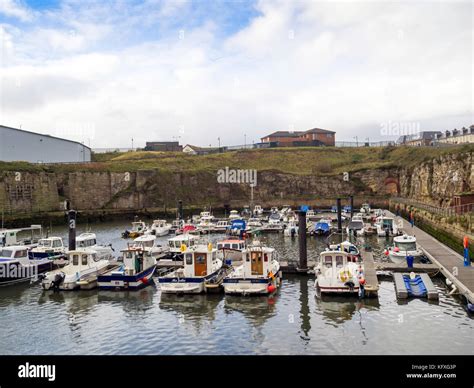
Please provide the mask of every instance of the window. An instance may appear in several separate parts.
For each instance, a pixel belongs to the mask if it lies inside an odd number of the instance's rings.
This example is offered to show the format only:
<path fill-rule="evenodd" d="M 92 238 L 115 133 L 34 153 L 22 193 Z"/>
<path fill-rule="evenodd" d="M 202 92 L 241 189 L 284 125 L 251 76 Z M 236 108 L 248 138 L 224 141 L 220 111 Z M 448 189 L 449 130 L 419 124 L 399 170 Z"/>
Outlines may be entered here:
<path fill-rule="evenodd" d="M 268 255 L 266 252 L 264 255 L 264 261 L 267 262 L 268 262 Z"/>
<path fill-rule="evenodd" d="M 27 256 L 27 254 L 26 250 L 20 250 L 16 251 L 14 256 L 15 258 L 19 258 Z"/>
<path fill-rule="evenodd" d="M 237 244 L 232 244 L 232 249 L 236 249 L 235 250 L 239 249 L 239 245 Z"/>
<path fill-rule="evenodd" d="M 324 259 L 325 267 L 327 268 L 331 268 L 332 266 L 332 257 L 330 256 L 325 256 Z"/>
<path fill-rule="evenodd" d="M 0 254 L 1 257 L 6 257 L 10 258 L 12 254 L 12 251 L 7 249 L 3 249 Z"/>
<path fill-rule="evenodd" d="M 59 240 L 55 240 L 53 244 L 54 247 L 61 247 L 62 245 L 61 241 Z"/>
<path fill-rule="evenodd" d="M 87 261 L 88 257 L 87 255 L 82 255 L 81 258 L 81 264 L 83 265 L 87 265 L 88 259 Z"/>
<path fill-rule="evenodd" d="M 336 256 L 336 264 L 337 268 L 341 268 L 343 265 L 343 256 Z"/>
<path fill-rule="evenodd" d="M 79 255 L 75 254 L 74 256 L 73 254 L 73 265 L 77 266 L 79 262 Z"/>
<path fill-rule="evenodd" d="M 191 253 L 189 253 L 185 255 L 186 257 L 186 265 L 192 265 L 193 261 L 193 257 Z"/>
<path fill-rule="evenodd" d="M 246 259 L 246 261 L 249 262 L 250 260 L 250 256 L 247 252 Z"/>

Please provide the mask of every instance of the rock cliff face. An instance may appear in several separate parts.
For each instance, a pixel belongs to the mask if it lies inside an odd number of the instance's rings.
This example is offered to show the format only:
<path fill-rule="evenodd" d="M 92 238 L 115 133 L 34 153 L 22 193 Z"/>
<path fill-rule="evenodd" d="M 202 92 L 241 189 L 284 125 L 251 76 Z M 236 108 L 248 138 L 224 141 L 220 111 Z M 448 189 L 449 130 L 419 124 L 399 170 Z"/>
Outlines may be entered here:
<path fill-rule="evenodd" d="M 102 172 L 40 173 L 27 173 L 3 172 L 0 176 L 0 208 L 8 214 L 31 212 L 46 212 L 62 210 L 66 199 L 76 210 L 133 209 L 175 207 L 177 199 L 182 199 L 185 204 L 196 206 L 221 206 L 226 203 L 236 206 L 241 206 L 250 202 L 251 188 L 248 184 L 218 183 L 217 178 L 217 171 L 206 171 L 173 173 L 156 170 L 146 170 L 130 173 Z M 326 199 L 330 201 L 338 196 L 344 197 L 352 194 L 359 198 L 372 197 L 386 198 L 390 195 L 394 195 L 432 202 L 437 205 L 446 205 L 454 193 L 472 191 L 474 186 L 474 172 L 472 152 L 455 155 L 449 155 L 430 160 L 411 169 L 402 166 L 398 168 L 365 170 L 352 173 L 348 176 L 340 175 L 299 175 L 267 170 L 258 173 L 257 186 L 253 189 L 254 201 L 263 204 L 303 203 L 302 201 L 317 203 Z"/>
<path fill-rule="evenodd" d="M 460 193 L 464 193 L 474 191 L 474 176 L 473 153 L 464 153 L 456 155 L 446 155 L 428 161 L 411 169 L 405 169 L 401 168 L 399 174 L 400 178 L 401 196 L 407 198 L 412 198 L 421 201 L 431 203 L 436 206 L 449 206 L 453 195 Z"/>

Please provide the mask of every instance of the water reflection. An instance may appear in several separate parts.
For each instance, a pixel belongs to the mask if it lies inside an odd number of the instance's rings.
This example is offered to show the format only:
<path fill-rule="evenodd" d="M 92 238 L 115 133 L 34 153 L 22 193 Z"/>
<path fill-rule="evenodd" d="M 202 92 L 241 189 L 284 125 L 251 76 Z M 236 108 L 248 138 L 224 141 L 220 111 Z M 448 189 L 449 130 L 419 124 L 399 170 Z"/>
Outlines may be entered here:
<path fill-rule="evenodd" d="M 109 303 L 121 307 L 125 313 L 128 313 L 133 315 L 145 312 L 154 306 L 154 298 L 157 293 L 156 286 L 152 284 L 144 288 L 132 291 L 127 291 L 123 290 L 119 291 L 111 291 L 100 290 L 98 294 L 98 301 L 101 303 Z"/>
<path fill-rule="evenodd" d="M 175 314 L 180 324 L 185 320 L 194 322 L 198 327 L 202 321 L 214 321 L 216 318 L 216 311 L 217 307 L 224 297 L 220 294 L 185 295 L 165 294 L 161 294 L 160 297 L 159 308 L 162 310 L 175 313 Z"/>
<path fill-rule="evenodd" d="M 380 308 L 380 304 L 378 298 L 363 299 L 359 299 L 355 297 L 343 296 L 330 296 L 324 295 L 316 298 L 317 311 L 321 312 L 327 323 L 335 327 L 342 324 L 346 321 L 352 320 L 355 314 L 362 310 L 376 311 Z"/>
<path fill-rule="evenodd" d="M 248 322 L 254 327 L 262 327 L 271 317 L 275 316 L 277 303 L 280 295 L 278 294 L 271 296 L 253 296 L 247 297 L 226 295 L 224 301 L 224 312 L 227 314 L 238 313 L 245 317 Z"/>

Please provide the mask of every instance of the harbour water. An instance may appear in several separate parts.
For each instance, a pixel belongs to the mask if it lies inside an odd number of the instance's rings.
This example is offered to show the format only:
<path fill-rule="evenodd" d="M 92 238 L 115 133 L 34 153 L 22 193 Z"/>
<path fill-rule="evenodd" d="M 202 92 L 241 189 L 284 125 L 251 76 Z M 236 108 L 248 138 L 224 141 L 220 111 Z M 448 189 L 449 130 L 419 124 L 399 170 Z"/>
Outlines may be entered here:
<path fill-rule="evenodd" d="M 0 288 L 0 354 L 223 354 L 474 354 L 474 317 L 469 315 L 458 298 L 448 295 L 441 279 L 433 280 L 440 293 L 439 301 L 434 302 L 418 299 L 403 302 L 397 301 L 393 281 L 381 280 L 378 298 L 365 300 L 329 297 L 317 299 L 313 285 L 315 278 L 286 275 L 280 290 L 272 297 L 234 297 L 219 295 L 174 296 L 161 294 L 158 286 L 152 285 L 138 292 L 86 291 L 53 293 L 42 291 L 39 285 L 26 284 Z M 94 224 L 91 230 L 96 233 L 100 243 L 112 243 L 117 255 L 127 244 L 119 235 L 130 225 L 126 223 Z M 279 234 L 262 236 L 262 240 L 279 251 L 281 260 L 298 260 L 298 241 Z M 372 245 L 376 260 L 384 260 L 383 249 L 390 241 L 383 238 L 366 237 L 359 242 Z M 323 238 L 308 238 L 308 256 L 313 259 L 325 246 Z M 66 229 L 55 229 L 52 234 L 61 236 L 67 241 Z M 211 241 L 223 236 L 213 235 Z"/>

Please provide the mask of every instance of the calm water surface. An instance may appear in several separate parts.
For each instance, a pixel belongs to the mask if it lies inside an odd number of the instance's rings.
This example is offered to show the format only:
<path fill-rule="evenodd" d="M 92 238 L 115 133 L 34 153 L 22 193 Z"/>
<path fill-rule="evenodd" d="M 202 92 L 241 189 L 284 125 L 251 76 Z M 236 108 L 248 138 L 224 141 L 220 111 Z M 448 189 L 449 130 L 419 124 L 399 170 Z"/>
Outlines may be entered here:
<path fill-rule="evenodd" d="M 53 293 L 43 292 L 38 285 L 23 285 L 0 288 L 0 354 L 435 354 L 474 354 L 474 318 L 469 316 L 458 299 L 448 295 L 442 281 L 434 280 L 440 292 L 440 301 L 435 303 L 420 299 L 403 302 L 397 301 L 392 280 L 381 281 L 378 299 L 362 300 L 332 297 L 321 299 L 316 298 L 313 278 L 287 275 L 278 294 L 272 297 L 230 297 L 222 295 L 173 296 L 160 294 L 159 287 L 151 286 L 136 292 L 86 291 Z M 117 252 L 127 244 L 119 236 L 128 224 L 94 224 L 93 229 L 101 243 L 112 243 Z M 279 235 L 267 235 L 261 239 L 278 250 L 282 259 L 297 260 L 298 242 Z M 382 251 L 388 241 L 374 237 L 359 242 L 372 245 L 376 259 L 385 260 Z M 308 257 L 316 257 L 324 246 L 324 238 L 310 238 L 308 242 Z M 56 229 L 53 234 L 66 237 L 66 229 Z M 220 236 L 211 236 L 212 241 Z"/>

